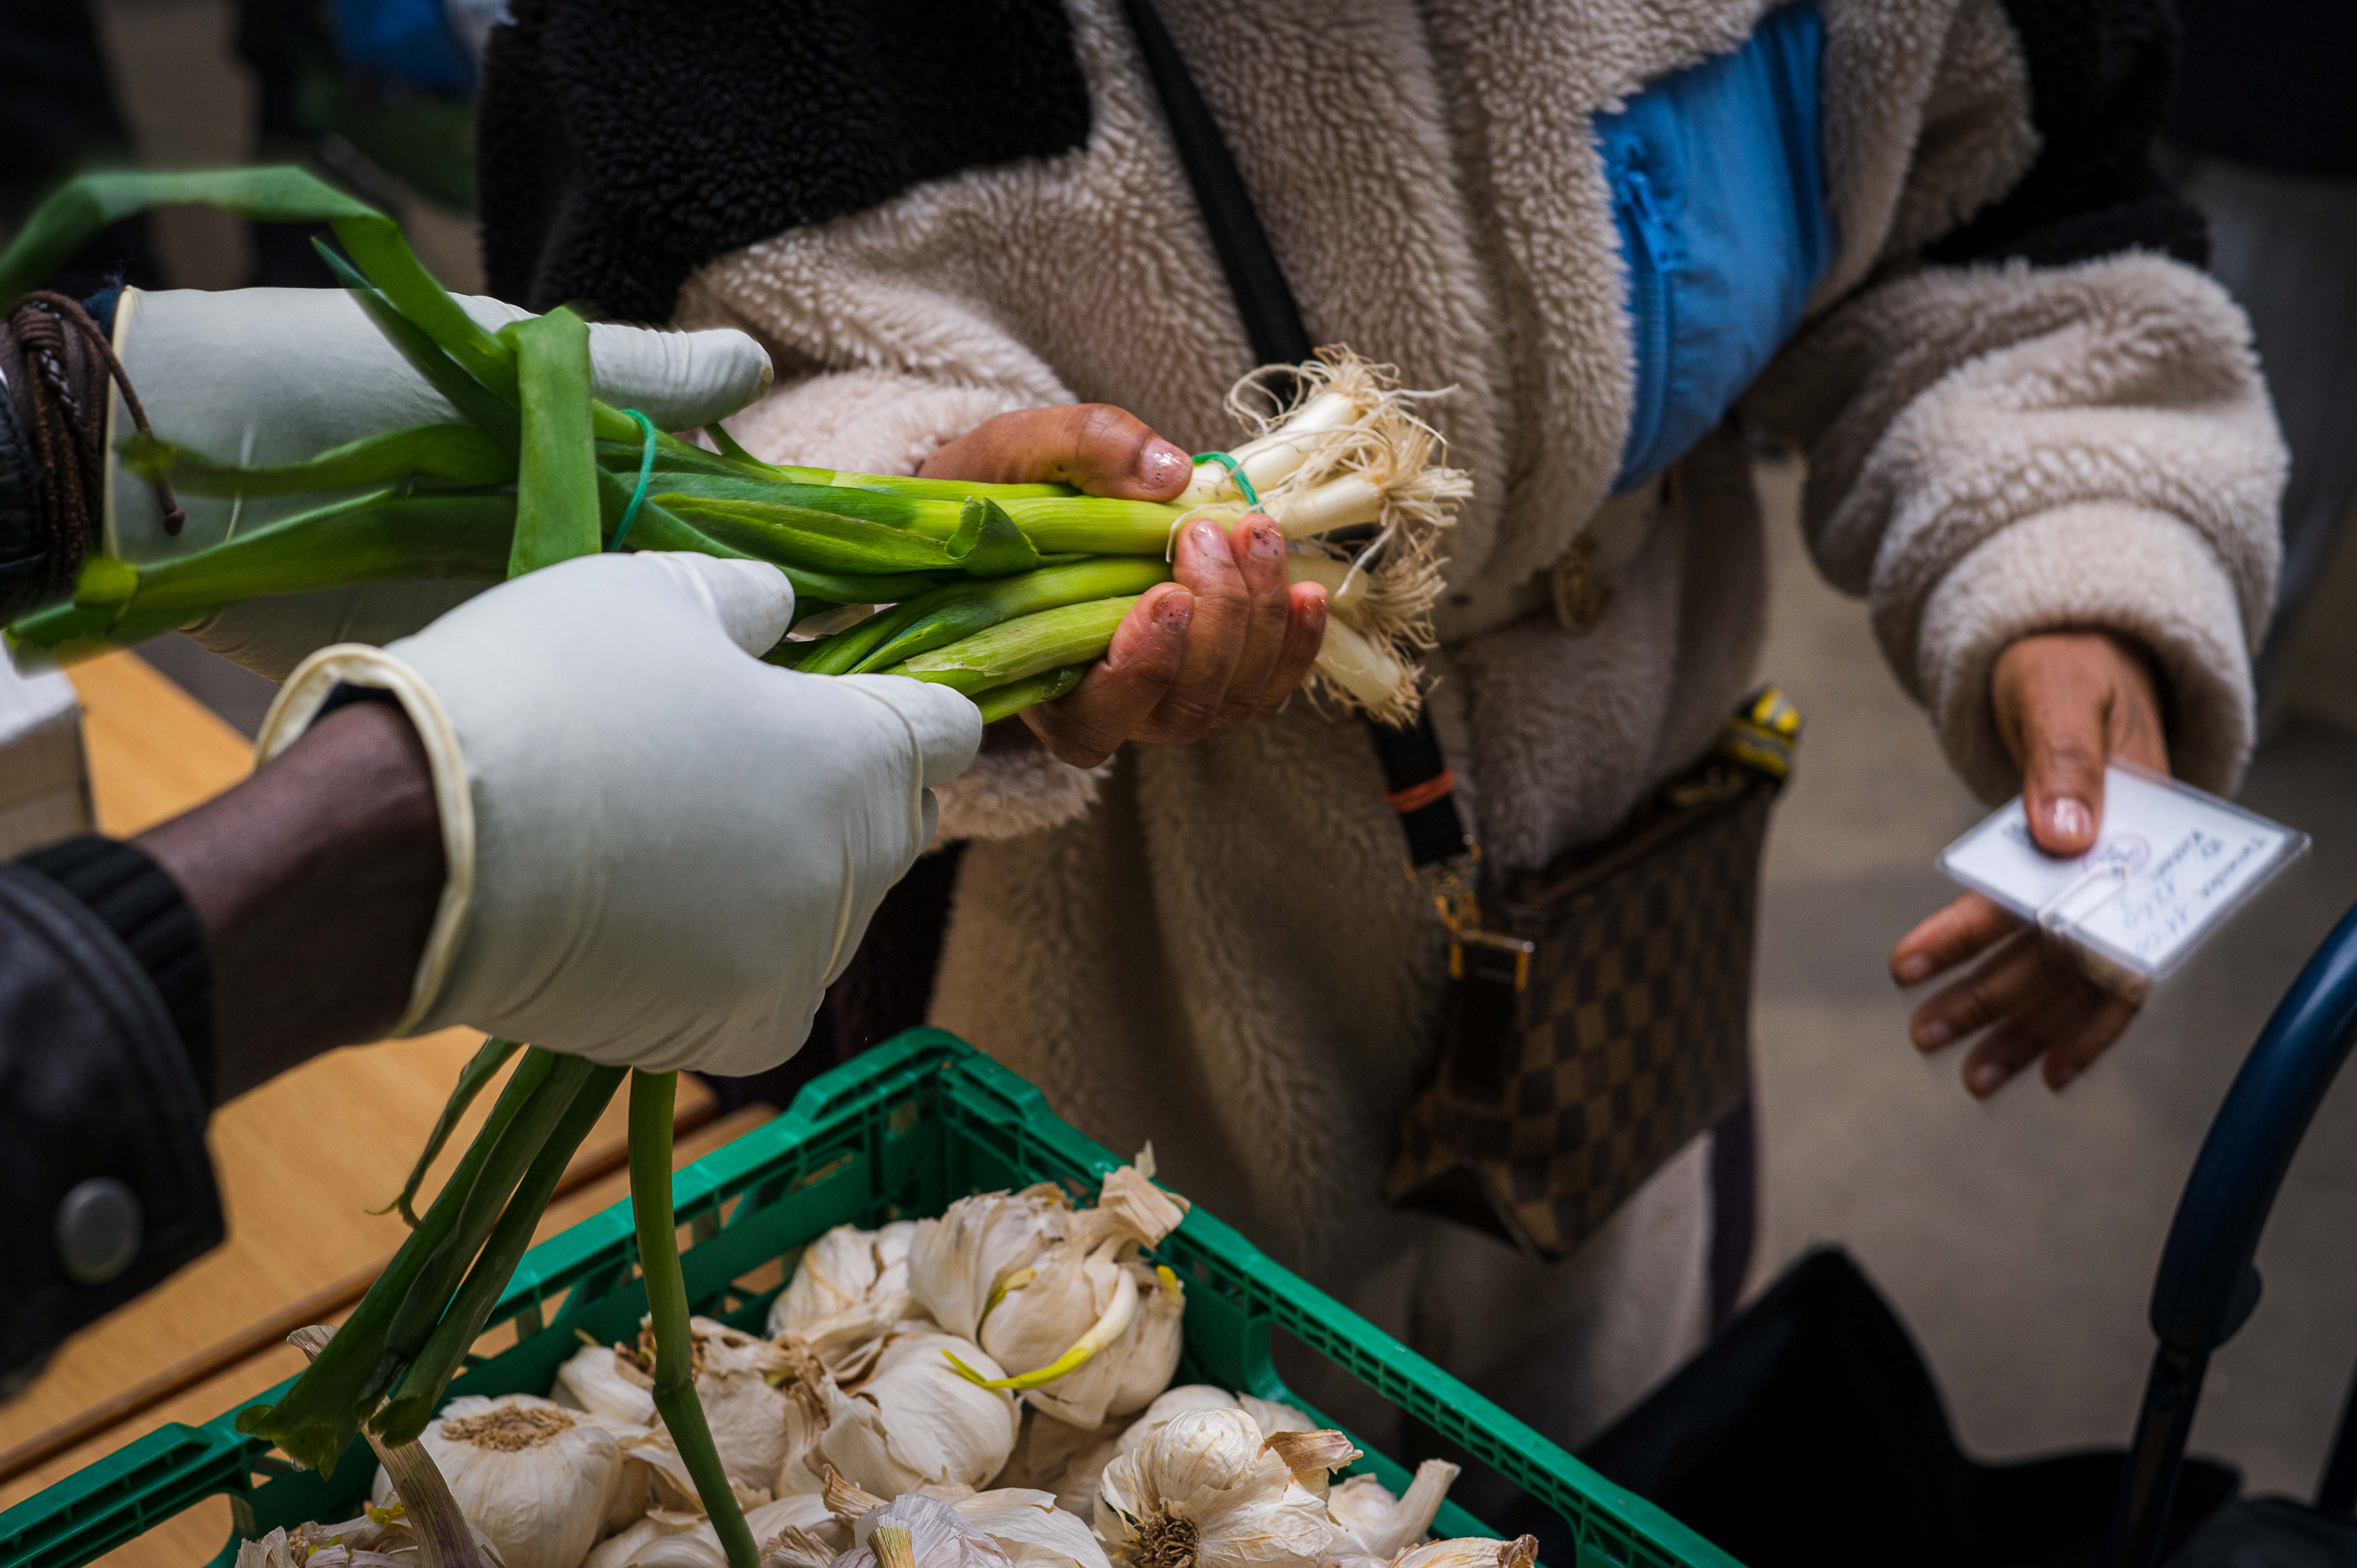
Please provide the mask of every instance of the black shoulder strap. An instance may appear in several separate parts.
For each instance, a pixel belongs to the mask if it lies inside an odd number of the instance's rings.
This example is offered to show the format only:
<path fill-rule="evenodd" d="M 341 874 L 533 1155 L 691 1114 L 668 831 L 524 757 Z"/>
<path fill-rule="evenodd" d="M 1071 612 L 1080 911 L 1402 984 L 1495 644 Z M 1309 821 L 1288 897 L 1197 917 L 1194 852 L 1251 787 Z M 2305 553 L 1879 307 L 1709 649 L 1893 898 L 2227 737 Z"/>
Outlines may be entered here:
<path fill-rule="evenodd" d="M 1150 0 L 1125 0 L 1125 7 L 1258 363 L 1296 365 L 1310 357 L 1313 348 L 1298 306 L 1220 129 Z M 1427 713 L 1421 713 L 1410 725 L 1367 725 L 1386 781 L 1387 799 L 1400 817 L 1412 867 L 1420 868 L 1469 854 L 1470 844 L 1453 798 L 1453 780 Z"/>

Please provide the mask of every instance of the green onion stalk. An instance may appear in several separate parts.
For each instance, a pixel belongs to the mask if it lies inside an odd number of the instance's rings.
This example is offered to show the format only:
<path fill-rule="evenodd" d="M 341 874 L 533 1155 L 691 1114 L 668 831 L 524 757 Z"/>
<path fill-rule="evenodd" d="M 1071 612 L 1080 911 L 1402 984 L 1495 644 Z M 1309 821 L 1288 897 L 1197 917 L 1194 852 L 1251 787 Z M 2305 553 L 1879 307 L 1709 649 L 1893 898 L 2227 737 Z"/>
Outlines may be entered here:
<path fill-rule="evenodd" d="M 260 597 L 411 580 L 496 581 L 623 543 L 630 549 L 683 550 L 774 564 L 797 589 L 797 626 L 765 657 L 814 675 L 887 672 L 952 686 L 995 722 L 1072 691 L 1138 597 L 1166 580 L 1180 524 L 1263 510 L 1291 541 L 1294 578 L 1325 585 L 1332 610 L 1316 672 L 1322 695 L 1387 719 L 1410 715 L 1440 570 L 1436 541 L 1469 487 L 1387 374 L 1338 350 L 1300 367 L 1249 378 L 1231 403 L 1252 434 L 1233 453 L 1207 456 L 1175 503 L 1085 497 L 1055 484 L 994 485 L 850 473 L 761 462 L 715 424 L 703 446 L 593 398 L 586 321 L 566 307 L 492 332 L 475 321 L 418 262 L 391 218 L 296 168 L 84 176 L 43 204 L 0 258 L 0 306 L 34 285 L 104 225 L 154 205 L 201 201 L 259 221 L 325 223 L 324 261 L 390 342 L 449 403 L 457 419 L 368 436 L 283 466 L 241 467 L 141 433 L 119 449 L 129 470 L 194 494 L 319 497 L 312 508 L 168 561 L 89 558 L 70 594 L 5 628 L 13 650 L 64 662 L 144 639 Z M 375 1285 L 280 1400 L 242 1412 L 238 1425 L 324 1472 L 359 1435 L 398 1448 L 429 1423 L 522 1255 L 566 1164 L 619 1089 L 622 1072 L 495 1038 L 469 1063 L 393 1204 L 412 1231 Z M 630 1186 L 657 1354 L 654 1398 L 734 1568 L 757 1568 L 753 1544 L 698 1405 L 670 1187 L 672 1076 L 636 1074 L 630 1091 Z M 485 1120 L 431 1204 L 415 1208 L 423 1179 L 464 1113 L 507 1070 Z"/>

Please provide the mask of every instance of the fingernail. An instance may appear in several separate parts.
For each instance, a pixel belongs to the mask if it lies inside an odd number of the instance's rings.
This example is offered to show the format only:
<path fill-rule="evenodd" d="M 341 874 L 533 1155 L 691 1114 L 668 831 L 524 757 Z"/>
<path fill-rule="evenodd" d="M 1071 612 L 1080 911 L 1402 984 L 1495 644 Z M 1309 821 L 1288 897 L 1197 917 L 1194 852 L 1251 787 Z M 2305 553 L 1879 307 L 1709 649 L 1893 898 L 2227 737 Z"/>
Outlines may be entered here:
<path fill-rule="evenodd" d="M 1143 483 L 1150 489 L 1159 490 L 1178 485 L 1193 467 L 1187 455 L 1167 441 L 1157 438 L 1147 444 L 1141 457 L 1140 466 Z"/>
<path fill-rule="evenodd" d="M 1232 553 L 1225 532 L 1209 521 L 1197 521 L 1192 530 L 1198 548 L 1214 554 L 1221 559 L 1232 560 Z"/>
<path fill-rule="evenodd" d="M 1968 1089 L 1976 1096 L 1986 1096 L 2003 1085 L 2006 1078 L 2005 1070 L 1995 1063 L 1983 1063 L 1969 1070 L 1966 1080 Z"/>
<path fill-rule="evenodd" d="M 1894 971 L 1897 983 L 1902 986 L 1913 986 L 1929 978 L 1933 972 L 1933 961 L 1929 954 L 1915 954 L 1900 961 Z"/>
<path fill-rule="evenodd" d="M 1193 607 L 1192 596 L 1185 593 L 1169 593 L 1158 601 L 1155 608 L 1153 618 L 1157 628 L 1166 634 L 1176 635 L 1184 633 L 1190 623 Z"/>
<path fill-rule="evenodd" d="M 2074 798 L 2066 798 L 2053 801 L 2049 809 L 2048 817 L 2050 832 L 2059 838 L 2075 840 L 2092 835 L 2093 829 L 2093 813 L 2085 803 Z"/>
<path fill-rule="evenodd" d="M 2069 1086 L 2080 1073 L 2076 1067 L 2065 1067 L 2050 1070 L 2050 1086 L 2052 1090 L 2059 1093 Z"/>
<path fill-rule="evenodd" d="M 1267 560 L 1282 555 L 1285 548 L 1283 537 L 1277 529 L 1265 518 L 1252 522 L 1247 533 L 1251 553 L 1256 559 Z"/>
<path fill-rule="evenodd" d="M 1945 1021 L 1932 1020 L 1917 1025 L 1912 1032 L 1912 1037 L 1919 1047 L 1925 1050 L 1935 1050 L 1948 1044 L 1954 1037 L 1954 1029 Z"/>

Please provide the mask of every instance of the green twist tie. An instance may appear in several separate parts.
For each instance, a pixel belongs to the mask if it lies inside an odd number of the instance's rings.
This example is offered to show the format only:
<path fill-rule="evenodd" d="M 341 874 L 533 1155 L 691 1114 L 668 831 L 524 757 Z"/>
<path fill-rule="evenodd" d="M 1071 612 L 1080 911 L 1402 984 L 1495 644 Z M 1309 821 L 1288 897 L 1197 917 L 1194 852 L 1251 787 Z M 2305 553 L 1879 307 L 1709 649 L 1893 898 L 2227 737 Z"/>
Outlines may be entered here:
<path fill-rule="evenodd" d="M 1245 474 L 1243 466 L 1229 453 L 1222 451 L 1192 455 L 1191 461 L 1199 464 L 1207 461 L 1216 461 L 1228 470 L 1236 487 L 1250 507 L 1256 510 L 1261 509 L 1262 503 L 1254 486 Z"/>
<path fill-rule="evenodd" d="M 635 487 L 608 549 L 614 552 L 619 552 L 649 491 L 657 447 L 657 434 L 649 418 L 635 408 L 620 411 L 637 423 L 643 433 L 641 462 Z"/>

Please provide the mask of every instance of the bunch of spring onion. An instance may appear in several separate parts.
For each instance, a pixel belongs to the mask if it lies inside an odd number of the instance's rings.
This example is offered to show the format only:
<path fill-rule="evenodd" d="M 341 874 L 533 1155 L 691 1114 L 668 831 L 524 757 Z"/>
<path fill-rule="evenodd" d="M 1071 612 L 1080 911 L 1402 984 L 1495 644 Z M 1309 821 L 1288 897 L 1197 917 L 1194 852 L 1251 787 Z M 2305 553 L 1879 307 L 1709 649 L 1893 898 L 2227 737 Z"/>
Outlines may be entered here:
<path fill-rule="evenodd" d="M 1256 503 L 1292 542 L 1293 576 L 1328 586 L 1332 612 L 1314 675 L 1321 694 L 1390 720 L 1411 716 L 1418 699 L 1414 654 L 1429 641 L 1427 610 L 1439 585 L 1437 542 L 1469 480 L 1440 464 L 1440 442 L 1385 374 L 1343 352 L 1247 378 L 1230 403 L 1254 434 L 1233 451 L 1201 460 L 1185 493 L 1170 503 L 1085 497 L 1056 484 L 983 485 L 778 466 L 757 460 L 715 425 L 709 449 L 591 399 L 585 323 L 565 307 L 493 333 L 474 321 L 419 265 L 391 220 L 291 168 L 206 175 L 91 177 L 53 198 L 0 263 L 0 298 L 93 223 L 157 199 L 209 199 L 254 217 L 326 220 L 344 248 L 321 253 L 388 337 L 463 417 L 364 438 L 289 465 L 242 468 L 144 435 L 123 444 L 126 467 L 187 492 L 256 497 L 320 492 L 319 507 L 172 560 L 140 564 L 99 555 L 88 561 L 69 601 L 24 617 L 7 630 L 12 644 L 66 660 L 167 631 L 254 597 L 403 580 L 483 580 L 619 544 L 760 559 L 783 568 L 798 590 L 798 628 L 769 657 L 814 673 L 889 672 L 948 685 L 974 698 L 992 720 L 1071 690 L 1139 595 L 1167 578 L 1176 528 L 1198 515 L 1231 522 Z"/>
<path fill-rule="evenodd" d="M 0 260 L 0 303 L 16 297 L 110 221 L 152 205 L 199 200 L 260 220 L 325 222 L 342 248 L 320 252 L 387 338 L 462 417 L 362 439 L 290 465 L 242 469 L 148 436 L 124 444 L 127 466 L 187 491 L 251 496 L 322 492 L 317 508 L 167 562 L 90 558 L 69 601 L 26 615 L 7 629 L 11 645 L 64 660 L 146 639 L 255 597 L 404 580 L 495 580 L 611 547 L 691 551 L 772 562 L 793 580 L 803 625 L 768 657 L 817 674 L 887 671 L 953 686 L 995 720 L 1071 690 L 1138 596 L 1167 578 L 1175 528 L 1198 514 L 1231 521 L 1256 502 L 1296 544 L 1296 573 L 1329 586 L 1333 609 L 1316 671 L 1324 692 L 1351 707 L 1399 718 L 1417 701 L 1413 660 L 1439 578 L 1434 542 L 1468 481 L 1438 464 L 1439 442 L 1383 374 L 1341 353 L 1283 373 L 1296 387 L 1280 404 L 1275 374 L 1247 380 L 1232 401 L 1256 434 L 1233 452 L 1200 464 L 1186 494 L 1171 504 L 1082 497 L 1059 486 L 943 482 L 781 467 L 756 460 L 715 426 L 711 450 L 592 399 L 587 324 L 570 308 L 487 331 L 424 270 L 390 218 L 294 168 L 85 177 L 44 204 Z M 468 1067 L 399 1203 L 414 1232 L 357 1309 L 281 1400 L 240 1418 L 303 1465 L 327 1470 L 361 1430 L 394 1447 L 418 1438 L 508 1281 L 567 1162 L 620 1085 L 622 1071 L 495 1039 Z M 698 1405 L 670 1188 L 673 1074 L 633 1076 L 629 1125 L 633 1204 L 656 1344 L 655 1398 L 734 1568 L 755 1568 L 755 1550 Z M 460 1112 L 522 1051 L 481 1129 L 422 1217 L 410 1203 Z M 1322 542 L 1351 531 L 1357 548 Z"/>

